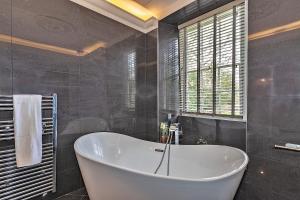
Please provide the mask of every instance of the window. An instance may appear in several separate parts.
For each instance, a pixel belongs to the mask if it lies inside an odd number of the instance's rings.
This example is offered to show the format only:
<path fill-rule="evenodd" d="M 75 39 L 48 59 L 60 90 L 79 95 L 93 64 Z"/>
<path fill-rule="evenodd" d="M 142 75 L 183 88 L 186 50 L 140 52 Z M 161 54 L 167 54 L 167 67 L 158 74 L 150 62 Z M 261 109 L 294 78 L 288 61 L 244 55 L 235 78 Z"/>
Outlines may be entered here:
<path fill-rule="evenodd" d="M 128 91 L 127 107 L 131 110 L 135 110 L 135 106 L 136 88 L 136 53 L 135 51 L 128 53 L 128 78 L 127 93 Z"/>
<path fill-rule="evenodd" d="M 245 2 L 226 9 L 211 16 L 189 25 L 180 28 L 179 32 L 180 80 L 180 108 L 182 113 L 189 113 L 238 118 L 243 118 L 244 114 L 245 73 L 246 57 L 245 9 Z"/>

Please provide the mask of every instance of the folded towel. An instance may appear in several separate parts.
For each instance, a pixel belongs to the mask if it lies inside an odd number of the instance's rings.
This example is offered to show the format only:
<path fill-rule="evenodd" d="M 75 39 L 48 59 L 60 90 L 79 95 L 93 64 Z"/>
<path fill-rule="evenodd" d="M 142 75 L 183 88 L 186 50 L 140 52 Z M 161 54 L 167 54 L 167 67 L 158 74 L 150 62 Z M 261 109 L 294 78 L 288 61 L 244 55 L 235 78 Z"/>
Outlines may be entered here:
<path fill-rule="evenodd" d="M 16 157 L 17 167 L 31 166 L 42 162 L 42 134 L 43 130 L 42 125 L 42 95 L 13 95 L 14 119 L 15 143 Z"/>

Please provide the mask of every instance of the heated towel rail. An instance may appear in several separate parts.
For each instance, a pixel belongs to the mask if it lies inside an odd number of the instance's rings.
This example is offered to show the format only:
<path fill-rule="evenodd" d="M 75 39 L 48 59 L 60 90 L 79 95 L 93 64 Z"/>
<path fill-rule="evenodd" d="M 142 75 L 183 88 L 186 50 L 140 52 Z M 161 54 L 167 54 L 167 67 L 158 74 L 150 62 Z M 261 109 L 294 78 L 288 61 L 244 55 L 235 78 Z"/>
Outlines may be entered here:
<path fill-rule="evenodd" d="M 43 120 L 42 118 L 43 128 L 43 152 L 42 161 L 40 164 L 28 167 L 17 168 L 14 144 L 14 135 L 13 110 L 13 96 L 6 96 L 0 95 L 0 171 L 0 200 L 25 200 L 42 195 L 46 195 L 47 193 L 56 191 L 56 165 L 57 143 L 57 95 L 53 94 L 52 96 L 43 96 L 42 99 Z"/>

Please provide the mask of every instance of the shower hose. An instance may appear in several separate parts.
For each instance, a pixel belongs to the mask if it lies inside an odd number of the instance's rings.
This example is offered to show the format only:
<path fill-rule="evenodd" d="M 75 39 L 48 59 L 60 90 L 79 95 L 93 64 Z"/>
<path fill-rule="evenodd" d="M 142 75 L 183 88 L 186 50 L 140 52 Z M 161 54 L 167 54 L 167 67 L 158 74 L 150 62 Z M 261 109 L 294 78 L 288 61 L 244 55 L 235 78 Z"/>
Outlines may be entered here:
<path fill-rule="evenodd" d="M 168 148 L 168 152 L 167 165 L 167 176 L 169 176 L 170 166 L 170 158 L 171 144 L 173 133 L 172 131 L 169 131 L 167 141 L 165 145 L 161 159 L 158 166 L 157 167 L 154 173 L 154 174 L 158 174 L 157 173 L 159 170 L 163 162 L 167 148 Z"/>

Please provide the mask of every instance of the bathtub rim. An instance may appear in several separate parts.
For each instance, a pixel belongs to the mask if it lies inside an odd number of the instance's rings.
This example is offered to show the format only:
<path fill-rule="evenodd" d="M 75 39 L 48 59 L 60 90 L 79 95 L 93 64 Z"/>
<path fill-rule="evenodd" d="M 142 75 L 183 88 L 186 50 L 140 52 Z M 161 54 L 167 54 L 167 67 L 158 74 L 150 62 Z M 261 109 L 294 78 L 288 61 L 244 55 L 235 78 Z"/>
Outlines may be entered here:
<path fill-rule="evenodd" d="M 121 170 L 127 171 L 133 173 L 150 177 L 166 179 L 173 180 L 191 182 L 210 182 L 228 178 L 237 174 L 246 169 L 247 165 L 248 165 L 249 159 L 248 155 L 242 150 L 237 148 L 224 145 L 208 145 L 211 146 L 221 146 L 233 149 L 238 151 L 243 155 L 244 159 L 243 163 L 236 169 L 220 176 L 211 177 L 207 178 L 202 178 L 196 179 L 190 178 L 186 178 L 163 175 L 140 171 L 118 165 L 103 161 L 99 161 L 93 158 L 85 153 L 80 152 L 80 149 L 78 144 L 80 139 L 84 137 L 87 137 L 93 135 L 97 135 L 105 133 L 114 134 L 116 134 L 128 137 L 146 142 L 155 143 L 157 144 L 157 142 L 152 142 L 136 138 L 126 135 L 118 133 L 105 131 L 103 132 L 96 132 L 87 134 L 80 137 L 75 141 L 74 146 L 75 153 L 84 158 L 93 162 L 101 164 Z M 184 146 L 199 146 L 197 145 L 181 145 Z"/>

